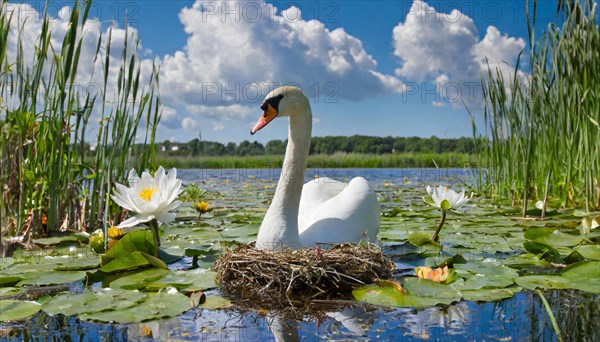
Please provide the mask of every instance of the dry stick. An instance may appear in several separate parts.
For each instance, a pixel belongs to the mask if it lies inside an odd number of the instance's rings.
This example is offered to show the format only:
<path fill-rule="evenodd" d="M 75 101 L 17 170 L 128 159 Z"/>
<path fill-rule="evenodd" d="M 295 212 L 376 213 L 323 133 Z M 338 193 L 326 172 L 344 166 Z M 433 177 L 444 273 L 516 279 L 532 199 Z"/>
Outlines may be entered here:
<path fill-rule="evenodd" d="M 436 242 L 438 242 L 439 238 L 439 233 L 445 221 L 446 215 L 446 210 L 442 210 L 442 217 L 440 222 L 435 232 L 432 237 L 432 240 Z"/>

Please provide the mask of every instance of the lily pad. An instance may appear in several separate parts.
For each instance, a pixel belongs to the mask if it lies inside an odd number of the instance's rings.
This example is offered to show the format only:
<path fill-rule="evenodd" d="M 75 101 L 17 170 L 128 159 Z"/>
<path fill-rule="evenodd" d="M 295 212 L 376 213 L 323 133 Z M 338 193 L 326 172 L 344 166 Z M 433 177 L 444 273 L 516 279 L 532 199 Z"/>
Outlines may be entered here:
<path fill-rule="evenodd" d="M 82 314 L 80 317 L 85 320 L 121 323 L 130 323 L 148 321 L 168 317 L 173 317 L 181 314 L 191 308 L 189 298 L 179 293 L 170 294 L 162 291 L 162 293 L 148 293 L 148 297 L 140 303 L 131 307 L 118 310 L 110 310 L 86 314 Z"/>
<path fill-rule="evenodd" d="M 36 302 L 32 301 L 8 300 L 0 300 L 0 321 L 4 322 L 17 320 L 21 319 L 26 318 L 35 314 L 41 310 L 42 305 Z"/>
<path fill-rule="evenodd" d="M 223 309 L 228 308 L 232 306 L 232 304 L 230 300 L 218 295 L 208 295 L 204 303 L 199 305 L 198 308 L 208 309 L 213 310 Z"/>
<path fill-rule="evenodd" d="M 513 297 L 514 293 L 522 291 L 520 287 L 514 286 L 515 287 L 501 288 L 483 289 L 467 291 L 461 291 L 462 296 L 464 300 L 475 301 L 479 301 L 488 302 L 497 301 Z"/>
<path fill-rule="evenodd" d="M 535 241 L 527 241 L 523 243 L 525 248 L 528 252 L 537 255 L 542 259 L 551 261 L 556 260 L 560 258 L 560 254 L 558 250 L 544 243 L 539 242 Z"/>
<path fill-rule="evenodd" d="M 408 238 L 408 241 L 412 244 L 419 247 L 424 245 L 431 244 L 437 246 L 441 246 L 436 242 L 431 239 L 431 235 L 427 233 L 423 232 L 414 232 L 416 233 L 412 233 Z"/>
<path fill-rule="evenodd" d="M 36 244 L 45 246 L 52 245 L 56 245 L 65 242 L 75 242 L 79 240 L 77 236 L 73 235 L 66 235 L 64 236 L 51 237 L 45 238 L 41 238 L 32 240 L 32 242 Z"/>
<path fill-rule="evenodd" d="M 529 240 L 540 242 L 554 247 L 558 246 L 571 247 L 577 245 L 584 239 L 580 236 L 579 236 L 561 232 L 561 231 L 555 228 L 549 227 L 544 227 L 542 228 L 531 228 L 526 231 L 524 237 Z"/>
<path fill-rule="evenodd" d="M 22 275 L 27 278 L 20 281 L 16 286 L 30 285 L 39 286 L 48 285 L 65 284 L 78 281 L 84 280 L 86 277 L 86 272 L 82 271 L 48 271 L 46 272 L 29 272 Z"/>
<path fill-rule="evenodd" d="M 100 272 L 101 271 L 108 274 L 122 271 L 151 266 L 156 267 L 154 268 L 168 269 L 167 265 L 163 261 L 148 254 L 144 253 L 140 251 L 136 251 L 132 253 L 112 260 L 100 268 Z"/>
<path fill-rule="evenodd" d="M 470 277 L 477 274 L 483 274 L 487 275 L 500 276 L 505 278 L 512 279 L 518 277 L 518 273 L 515 269 L 502 265 L 499 261 L 491 260 L 484 261 L 471 261 L 466 263 L 458 264 L 454 265 L 455 270 L 462 276 Z"/>
<path fill-rule="evenodd" d="M 460 300 L 460 294 L 451 287 L 426 280 L 411 277 L 405 279 L 404 290 L 396 283 L 389 281 L 380 282 L 377 284 L 363 286 L 355 289 L 352 293 L 354 298 L 360 301 L 365 301 L 377 305 L 401 307 L 427 307 L 439 304 L 451 304 L 452 302 Z"/>
<path fill-rule="evenodd" d="M 115 280 L 110 283 L 110 287 L 116 289 L 138 290 L 142 290 L 146 288 L 147 284 L 158 280 L 164 277 L 171 272 L 167 269 L 150 269 L 121 277 Z"/>
<path fill-rule="evenodd" d="M 577 252 L 586 259 L 593 260 L 600 260 L 600 245 L 583 245 L 583 246 L 578 247 Z"/>
<path fill-rule="evenodd" d="M 462 291 L 477 290 L 487 288 L 503 288 L 512 285 L 514 281 L 505 277 L 487 274 L 478 274 L 466 279 L 463 283 L 456 284 L 452 287 L 462 292 Z"/>

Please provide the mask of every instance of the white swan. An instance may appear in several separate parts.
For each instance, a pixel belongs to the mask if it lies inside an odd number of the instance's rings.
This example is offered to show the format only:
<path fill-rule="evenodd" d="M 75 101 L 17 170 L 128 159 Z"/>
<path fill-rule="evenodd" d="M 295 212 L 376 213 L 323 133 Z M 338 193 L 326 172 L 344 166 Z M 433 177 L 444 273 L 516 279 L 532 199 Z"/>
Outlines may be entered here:
<path fill-rule="evenodd" d="M 251 131 L 253 135 L 276 117 L 289 116 L 289 125 L 288 142 L 280 178 L 271 204 L 265 216 L 259 231 L 256 243 L 256 248 L 278 250 L 284 247 L 293 248 L 309 247 L 319 243 L 333 243 L 367 241 L 376 242 L 380 221 L 380 209 L 375 192 L 364 178 L 360 177 L 353 178 L 348 185 L 328 178 L 318 178 L 303 185 L 305 172 L 310 145 L 312 126 L 312 115 L 309 101 L 299 88 L 288 86 L 275 89 L 267 95 L 261 107 L 263 114 Z"/>

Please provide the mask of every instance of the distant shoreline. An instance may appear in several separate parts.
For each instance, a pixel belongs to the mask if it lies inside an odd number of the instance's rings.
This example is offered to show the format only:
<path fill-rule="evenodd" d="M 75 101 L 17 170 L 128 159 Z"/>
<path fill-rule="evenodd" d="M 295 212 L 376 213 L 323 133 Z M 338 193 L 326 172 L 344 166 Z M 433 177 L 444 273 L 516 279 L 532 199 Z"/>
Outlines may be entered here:
<path fill-rule="evenodd" d="M 412 153 L 405 153 L 370 154 L 354 153 L 315 154 L 309 156 L 307 168 L 407 168 L 424 167 L 437 168 L 459 168 L 468 167 L 472 168 L 477 166 L 475 154 L 450 152 L 440 153 Z M 228 169 L 251 168 L 282 168 L 283 155 L 234 156 L 171 156 L 158 154 L 157 158 L 158 164 L 168 168 L 175 167 L 182 169 Z"/>

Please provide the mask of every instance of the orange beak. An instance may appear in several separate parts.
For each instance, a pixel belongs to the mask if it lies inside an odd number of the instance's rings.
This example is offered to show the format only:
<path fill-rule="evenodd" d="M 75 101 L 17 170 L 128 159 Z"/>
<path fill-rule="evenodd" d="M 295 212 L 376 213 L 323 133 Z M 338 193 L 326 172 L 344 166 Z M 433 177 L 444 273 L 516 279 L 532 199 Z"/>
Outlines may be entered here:
<path fill-rule="evenodd" d="M 275 118 L 276 118 L 278 113 L 277 112 L 270 104 L 267 104 L 267 108 L 266 109 L 255 125 L 250 131 L 251 135 L 253 135 L 257 132 L 264 127 Z"/>

